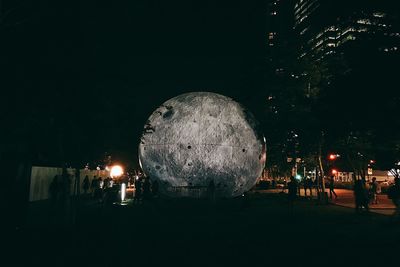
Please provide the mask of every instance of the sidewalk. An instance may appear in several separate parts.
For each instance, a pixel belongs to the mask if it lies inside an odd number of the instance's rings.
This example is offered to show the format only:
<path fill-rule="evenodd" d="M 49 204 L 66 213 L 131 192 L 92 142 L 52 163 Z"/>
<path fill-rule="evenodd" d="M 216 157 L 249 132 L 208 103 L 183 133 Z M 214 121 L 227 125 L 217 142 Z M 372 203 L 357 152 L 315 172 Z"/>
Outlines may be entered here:
<path fill-rule="evenodd" d="M 392 215 L 394 212 L 395 207 L 391 200 L 384 194 L 380 194 L 378 195 L 377 196 L 378 204 L 370 204 L 369 207 L 372 212 L 374 212 L 387 215 Z M 336 194 L 338 195 L 338 199 L 333 198 L 330 202 L 336 205 L 355 209 L 355 203 L 354 194 L 352 190 L 344 189 L 335 189 Z M 329 190 L 327 190 L 328 194 L 329 196 Z"/>
<path fill-rule="evenodd" d="M 332 204 L 349 208 L 355 209 L 355 204 L 354 195 L 352 190 L 344 189 L 335 189 L 336 195 L 337 193 L 338 198 L 329 199 L 329 202 Z M 393 215 L 395 207 L 391 200 L 385 194 L 381 194 L 377 196 L 378 204 L 373 204 L 369 205 L 371 213 L 372 212 L 378 213 L 386 215 Z M 258 190 L 259 192 L 272 193 L 280 193 L 284 190 L 280 189 L 269 189 L 267 190 Z M 312 199 L 317 199 L 317 195 L 315 190 L 313 190 L 313 194 Z M 300 196 L 304 197 L 304 190 L 302 187 L 300 190 Z M 326 191 L 329 198 L 329 190 Z M 286 188 L 283 192 L 287 192 Z M 309 197 L 309 190 L 308 192 L 307 192 Z"/>

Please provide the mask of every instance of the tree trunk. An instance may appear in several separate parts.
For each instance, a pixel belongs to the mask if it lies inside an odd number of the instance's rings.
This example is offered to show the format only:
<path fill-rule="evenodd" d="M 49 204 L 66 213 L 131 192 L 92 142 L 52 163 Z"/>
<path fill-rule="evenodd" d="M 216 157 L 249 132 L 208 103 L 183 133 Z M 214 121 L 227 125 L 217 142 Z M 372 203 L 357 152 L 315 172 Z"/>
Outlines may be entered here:
<path fill-rule="evenodd" d="M 321 179 L 321 186 L 322 192 L 325 192 L 325 188 L 324 171 L 322 160 L 322 152 L 323 132 L 321 135 L 321 139 L 319 143 L 318 159 L 318 163 L 320 171 Z"/>

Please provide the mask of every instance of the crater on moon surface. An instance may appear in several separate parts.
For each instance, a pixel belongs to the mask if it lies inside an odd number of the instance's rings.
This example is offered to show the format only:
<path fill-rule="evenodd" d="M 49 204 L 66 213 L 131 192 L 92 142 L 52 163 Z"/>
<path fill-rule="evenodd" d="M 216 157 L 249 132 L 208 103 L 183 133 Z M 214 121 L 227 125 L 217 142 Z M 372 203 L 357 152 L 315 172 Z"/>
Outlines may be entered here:
<path fill-rule="evenodd" d="M 194 92 L 177 96 L 167 101 L 154 111 L 145 124 L 139 147 L 139 160 L 144 173 L 153 181 L 158 180 L 161 193 L 174 197 L 185 196 L 199 197 L 207 195 L 207 189 L 212 180 L 215 186 L 215 195 L 223 197 L 232 197 L 239 196 L 253 187 L 260 176 L 265 164 L 265 144 L 264 139 L 257 129 L 257 123 L 252 114 L 232 99 L 215 93 L 207 92 Z"/>

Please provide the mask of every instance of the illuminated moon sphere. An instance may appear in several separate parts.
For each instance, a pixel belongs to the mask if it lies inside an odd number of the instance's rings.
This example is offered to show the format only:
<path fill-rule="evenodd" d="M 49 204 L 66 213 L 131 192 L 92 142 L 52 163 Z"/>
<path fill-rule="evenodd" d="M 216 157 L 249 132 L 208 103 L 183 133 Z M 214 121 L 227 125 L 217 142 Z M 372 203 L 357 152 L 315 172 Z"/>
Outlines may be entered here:
<path fill-rule="evenodd" d="M 194 92 L 177 96 L 167 101 L 154 111 L 145 125 L 139 148 L 139 159 L 143 172 L 149 177 L 152 182 L 158 181 L 160 192 L 168 196 L 175 197 L 187 196 L 192 197 L 204 197 L 213 192 L 218 197 L 232 197 L 239 196 L 253 187 L 262 173 L 265 163 L 265 143 L 263 137 L 256 129 L 256 122 L 253 116 L 238 103 L 227 97 L 218 94 L 207 92 Z"/>

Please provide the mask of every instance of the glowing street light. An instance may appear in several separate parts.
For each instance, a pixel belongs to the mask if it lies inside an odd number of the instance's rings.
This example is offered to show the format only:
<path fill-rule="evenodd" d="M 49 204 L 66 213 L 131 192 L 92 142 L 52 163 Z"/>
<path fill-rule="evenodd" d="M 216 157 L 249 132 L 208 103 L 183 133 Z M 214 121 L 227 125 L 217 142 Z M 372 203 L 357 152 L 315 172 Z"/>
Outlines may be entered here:
<path fill-rule="evenodd" d="M 110 172 L 110 176 L 113 178 L 117 178 L 123 175 L 124 172 L 122 167 L 118 165 L 114 165 L 116 166 L 112 166 Z"/>
<path fill-rule="evenodd" d="M 329 158 L 328 156 L 329 160 L 335 160 L 339 157 L 341 156 L 338 154 L 329 154 Z"/>

